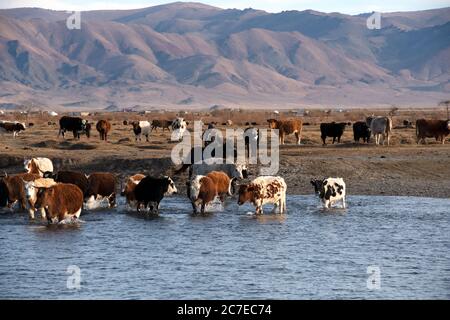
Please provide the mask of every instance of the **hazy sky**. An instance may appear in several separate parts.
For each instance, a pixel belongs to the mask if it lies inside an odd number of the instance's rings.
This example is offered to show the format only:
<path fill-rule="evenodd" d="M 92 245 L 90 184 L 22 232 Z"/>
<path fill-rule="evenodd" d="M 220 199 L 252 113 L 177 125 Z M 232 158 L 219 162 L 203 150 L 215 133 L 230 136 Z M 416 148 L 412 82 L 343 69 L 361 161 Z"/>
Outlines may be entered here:
<path fill-rule="evenodd" d="M 450 6 L 450 0 L 398 0 L 394 1 L 380 0 L 277 0 L 205 0 L 200 2 L 222 8 L 235 8 L 242 9 L 251 7 L 252 8 L 265 10 L 271 12 L 277 12 L 285 10 L 300 10 L 311 9 L 326 12 L 338 12 L 352 14 L 375 11 L 387 12 L 398 11 L 409 11 L 430 9 Z M 172 2 L 174 1 L 146 0 L 50 0 L 0 0 L 0 8 L 31 7 L 38 7 L 57 10 L 75 10 L 80 11 L 102 9 L 124 9 L 139 8 Z"/>

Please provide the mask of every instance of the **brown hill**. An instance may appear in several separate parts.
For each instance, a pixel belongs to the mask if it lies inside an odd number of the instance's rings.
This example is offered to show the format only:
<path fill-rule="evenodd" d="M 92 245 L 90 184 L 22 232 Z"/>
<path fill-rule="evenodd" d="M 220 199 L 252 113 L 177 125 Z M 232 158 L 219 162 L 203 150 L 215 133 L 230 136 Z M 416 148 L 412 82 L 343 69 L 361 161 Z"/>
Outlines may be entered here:
<path fill-rule="evenodd" d="M 34 8 L 0 10 L 0 80 L 2 89 L 0 103 L 17 103 L 28 104 L 32 101 L 42 105 L 96 108 L 104 108 L 113 103 L 121 107 L 157 108 L 162 107 L 204 107 L 213 104 L 236 105 L 250 107 L 293 107 L 309 105 L 336 104 L 349 106 L 366 105 L 432 105 L 448 96 L 450 87 L 450 8 L 414 12 L 382 13 L 382 30 L 368 30 L 365 25 L 368 14 L 353 16 L 336 13 L 328 14 L 312 11 L 287 11 L 273 14 L 258 10 L 225 10 L 197 3 L 173 3 L 143 9 L 81 12 L 81 30 L 70 30 L 65 26 L 68 13 Z"/>

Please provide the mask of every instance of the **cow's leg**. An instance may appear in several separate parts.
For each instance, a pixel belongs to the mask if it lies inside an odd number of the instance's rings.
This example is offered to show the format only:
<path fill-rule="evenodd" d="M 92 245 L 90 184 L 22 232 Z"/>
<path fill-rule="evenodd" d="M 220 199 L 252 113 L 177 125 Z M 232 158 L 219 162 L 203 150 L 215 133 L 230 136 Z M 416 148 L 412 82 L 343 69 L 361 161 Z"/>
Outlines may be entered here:
<path fill-rule="evenodd" d="M 322 134 L 321 138 L 323 142 L 323 146 L 327 145 L 326 144 L 326 136 L 323 136 Z"/>
<path fill-rule="evenodd" d="M 390 144 L 390 134 L 388 133 L 386 133 L 387 143 L 388 147 Z"/>
<path fill-rule="evenodd" d="M 149 136 L 150 135 L 146 134 L 146 142 L 149 142 Z"/>
<path fill-rule="evenodd" d="M 333 136 L 332 144 L 334 144 L 336 140 L 336 138 L 337 137 Z"/>
<path fill-rule="evenodd" d="M 205 209 L 206 205 L 205 201 L 202 201 L 201 208 L 201 214 L 204 214 L 205 213 Z"/>
<path fill-rule="evenodd" d="M 33 221 L 35 217 L 34 213 L 35 213 L 34 207 L 30 206 L 28 209 L 30 219 L 33 219 Z"/>
<path fill-rule="evenodd" d="M 296 140 L 298 145 L 300 145 L 301 141 L 301 137 L 299 132 L 295 132 Z"/>
<path fill-rule="evenodd" d="M 193 201 L 191 202 L 193 209 L 193 213 L 196 214 L 197 214 L 197 206 L 195 202 Z"/>
<path fill-rule="evenodd" d="M 346 207 L 346 204 L 345 197 L 346 196 L 342 197 L 342 206 L 345 210 Z"/>
<path fill-rule="evenodd" d="M 46 212 L 44 208 L 40 208 L 41 216 L 42 219 L 45 219 L 46 217 Z"/>

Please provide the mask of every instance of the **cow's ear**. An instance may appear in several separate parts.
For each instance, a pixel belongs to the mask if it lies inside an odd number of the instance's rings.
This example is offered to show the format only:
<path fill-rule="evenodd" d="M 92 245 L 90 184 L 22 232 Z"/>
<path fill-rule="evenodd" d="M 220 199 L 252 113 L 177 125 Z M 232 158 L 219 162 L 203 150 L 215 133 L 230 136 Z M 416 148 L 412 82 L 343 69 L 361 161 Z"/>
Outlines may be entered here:
<path fill-rule="evenodd" d="M 314 186 L 316 186 L 316 184 L 315 180 L 311 179 L 310 183 Z"/>

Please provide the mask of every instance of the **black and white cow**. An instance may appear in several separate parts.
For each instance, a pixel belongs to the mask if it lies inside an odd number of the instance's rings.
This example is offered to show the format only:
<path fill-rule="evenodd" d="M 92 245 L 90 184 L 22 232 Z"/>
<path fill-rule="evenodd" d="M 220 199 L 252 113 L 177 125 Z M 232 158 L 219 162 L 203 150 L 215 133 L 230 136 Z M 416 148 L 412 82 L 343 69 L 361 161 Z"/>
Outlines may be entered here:
<path fill-rule="evenodd" d="M 342 178 L 326 178 L 322 180 L 312 179 L 310 183 L 314 186 L 315 192 L 319 197 L 323 204 L 325 208 L 331 208 L 332 205 L 338 201 L 342 201 L 342 207 L 345 208 L 346 206 L 345 200 L 346 196 L 346 187 L 345 183 Z"/>
<path fill-rule="evenodd" d="M 183 135 L 184 133 L 187 129 L 188 122 L 185 121 L 184 118 L 177 117 L 173 122 L 172 120 L 172 138 L 176 140 L 180 141 L 183 139 Z"/>
<path fill-rule="evenodd" d="M 135 186 L 134 193 L 137 204 L 137 211 L 140 212 L 141 211 L 141 207 L 143 204 L 145 209 L 149 208 L 152 213 L 158 213 L 160 201 L 166 196 L 177 193 L 177 189 L 173 181 L 170 177 L 166 176 L 160 178 L 148 176 L 146 176 Z"/>
<path fill-rule="evenodd" d="M 149 135 L 151 131 L 151 124 L 147 121 L 134 121 L 130 124 L 133 126 L 133 131 L 135 135 L 135 141 L 137 142 L 138 140 L 141 141 L 141 137 L 143 134 L 146 138 L 147 143 L 149 140 Z"/>
<path fill-rule="evenodd" d="M 25 123 L 21 123 L 16 121 L 12 122 L 6 121 L 0 121 L 0 133 L 5 133 L 12 132 L 14 138 L 18 135 L 20 131 L 25 131 L 26 128 Z"/>
<path fill-rule="evenodd" d="M 87 120 L 77 117 L 63 116 L 59 121 L 60 127 L 58 135 L 58 138 L 61 134 L 64 137 L 66 131 L 70 131 L 73 133 L 73 137 L 77 139 L 80 139 L 80 135 L 85 133 L 88 139 L 90 136 L 91 124 L 89 124 Z"/>

